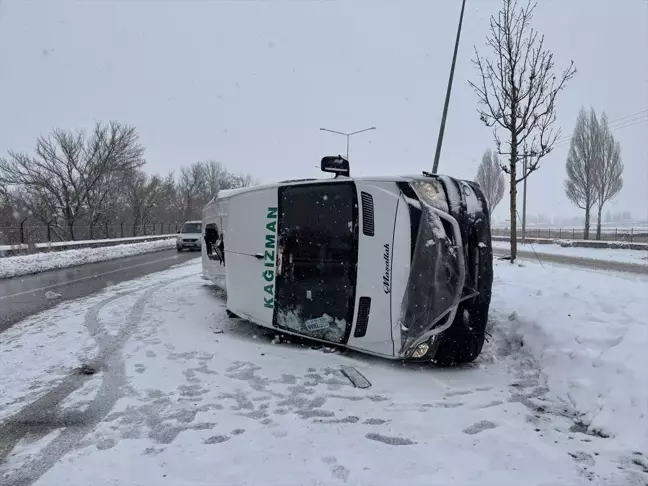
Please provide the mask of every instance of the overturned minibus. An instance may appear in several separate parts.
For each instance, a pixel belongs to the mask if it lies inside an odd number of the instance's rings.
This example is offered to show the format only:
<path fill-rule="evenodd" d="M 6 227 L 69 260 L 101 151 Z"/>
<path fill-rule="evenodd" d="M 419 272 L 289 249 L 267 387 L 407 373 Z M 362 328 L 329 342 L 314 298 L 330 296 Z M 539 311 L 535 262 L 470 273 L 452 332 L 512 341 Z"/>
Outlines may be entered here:
<path fill-rule="evenodd" d="M 337 174 L 333 179 L 288 181 L 275 184 L 221 191 L 203 210 L 203 275 L 225 287 L 228 313 L 267 328 L 392 359 L 425 360 L 445 364 L 468 363 L 478 356 L 484 343 L 493 276 L 489 214 L 483 194 L 476 183 L 439 175 L 350 178 L 347 160 L 338 156 L 322 158 L 322 170 Z"/>

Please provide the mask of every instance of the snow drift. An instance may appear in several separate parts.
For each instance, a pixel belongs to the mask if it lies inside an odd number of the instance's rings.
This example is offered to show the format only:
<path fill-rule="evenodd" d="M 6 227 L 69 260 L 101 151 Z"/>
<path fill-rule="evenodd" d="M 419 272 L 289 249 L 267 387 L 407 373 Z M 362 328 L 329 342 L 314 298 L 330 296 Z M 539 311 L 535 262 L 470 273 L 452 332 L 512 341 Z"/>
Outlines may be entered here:
<path fill-rule="evenodd" d="M 648 445 L 648 370 L 646 352 L 648 345 L 648 277 L 596 272 L 558 266 L 548 266 L 544 269 L 537 263 L 525 262 L 520 266 L 499 261 L 496 267 L 492 309 L 493 331 L 496 339 L 502 339 L 537 362 L 541 371 L 545 376 L 550 396 L 563 405 L 562 412 L 568 415 L 588 433 L 609 438 L 621 449 L 645 450 Z"/>

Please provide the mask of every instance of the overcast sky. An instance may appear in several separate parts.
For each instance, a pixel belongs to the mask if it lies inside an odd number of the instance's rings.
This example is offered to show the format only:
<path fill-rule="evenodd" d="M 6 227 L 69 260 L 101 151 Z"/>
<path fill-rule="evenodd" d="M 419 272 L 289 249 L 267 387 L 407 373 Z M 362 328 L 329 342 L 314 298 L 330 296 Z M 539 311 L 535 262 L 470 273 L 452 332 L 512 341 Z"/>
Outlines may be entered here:
<path fill-rule="evenodd" d="M 321 175 L 316 167 L 323 155 L 345 153 L 345 138 L 319 131 L 320 126 L 348 132 L 375 125 L 378 129 L 352 138 L 350 158 L 354 175 L 379 175 L 413 173 L 431 169 L 461 0 L 437 0 L 95 0 L 57 1 L 0 0 L 0 157 L 10 150 L 32 150 L 36 136 L 56 128 L 89 128 L 95 121 L 114 119 L 137 126 L 147 150 L 147 171 L 165 173 L 197 160 L 216 159 L 232 170 L 251 173 L 264 182 Z M 558 69 L 574 60 L 579 72 L 558 99 L 558 123 L 566 136 L 571 134 L 579 107 L 591 105 L 621 127 L 613 133 L 622 144 L 625 188 L 609 210 L 631 210 L 636 217 L 648 217 L 648 0 L 540 0 L 534 24 L 554 52 Z M 468 0 L 460 51 L 439 172 L 472 180 L 484 149 L 493 146 L 491 131 L 477 119 L 477 98 L 466 81 L 477 77 L 470 60 L 475 45 L 483 51 L 489 16 L 500 8 L 500 0 Z M 564 196 L 563 184 L 568 144 L 564 143 L 542 162 L 541 169 L 529 178 L 529 213 L 566 216 L 581 214 Z M 503 219 L 508 205 L 503 203 L 495 213 Z"/>

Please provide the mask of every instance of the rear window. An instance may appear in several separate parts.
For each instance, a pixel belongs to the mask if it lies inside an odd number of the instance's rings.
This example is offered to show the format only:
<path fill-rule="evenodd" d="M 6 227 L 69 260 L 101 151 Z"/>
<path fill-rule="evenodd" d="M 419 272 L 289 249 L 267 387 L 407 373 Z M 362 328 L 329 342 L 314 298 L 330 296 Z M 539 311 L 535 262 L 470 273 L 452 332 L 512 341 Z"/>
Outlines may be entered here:
<path fill-rule="evenodd" d="M 202 225 L 201 223 L 185 223 L 181 231 L 183 233 L 201 233 Z"/>

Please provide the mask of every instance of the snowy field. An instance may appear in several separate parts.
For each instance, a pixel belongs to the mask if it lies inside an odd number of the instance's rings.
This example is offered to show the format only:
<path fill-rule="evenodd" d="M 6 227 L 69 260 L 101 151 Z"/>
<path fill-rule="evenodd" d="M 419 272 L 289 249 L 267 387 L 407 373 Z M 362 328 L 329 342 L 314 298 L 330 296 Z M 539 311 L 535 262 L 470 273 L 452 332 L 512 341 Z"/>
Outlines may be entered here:
<path fill-rule="evenodd" d="M 36 273 L 54 269 L 66 268 L 83 264 L 109 260 L 151 252 L 175 248 L 175 236 L 168 239 L 95 248 L 86 248 L 8 257 L 0 258 L 0 278 L 7 278 Z"/>
<path fill-rule="evenodd" d="M 557 244 L 523 244 L 518 242 L 518 251 L 536 252 L 539 255 L 545 254 L 569 256 L 576 258 L 583 258 L 604 261 L 611 261 L 644 265 L 648 265 L 648 251 L 617 248 L 592 248 L 570 247 L 564 247 Z M 497 241 L 493 240 L 492 245 L 494 249 L 505 250 L 510 250 L 510 243 L 505 241 Z"/>
<path fill-rule="evenodd" d="M 421 485 L 636 486 L 648 483 L 648 366 L 647 278 L 628 274 L 609 274 L 548 265 L 544 269 L 530 261 L 521 266 L 497 262 L 490 329 L 491 338 L 477 364 L 447 370 L 395 362 L 280 341 L 256 326 L 226 319 L 222 295 L 198 275 L 201 265 L 193 263 L 118 285 L 87 299 L 62 303 L 53 310 L 32 317 L 2 333 L 0 384 L 0 483 L 61 486 L 86 484 L 173 485 L 305 485 L 326 484 Z M 340 372 L 340 365 L 353 365 L 373 383 L 371 389 L 354 389 Z M 74 372 L 82 362 L 97 367 L 94 376 Z"/>

